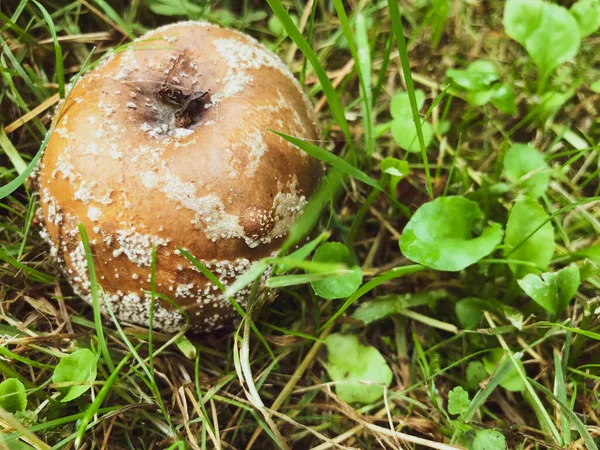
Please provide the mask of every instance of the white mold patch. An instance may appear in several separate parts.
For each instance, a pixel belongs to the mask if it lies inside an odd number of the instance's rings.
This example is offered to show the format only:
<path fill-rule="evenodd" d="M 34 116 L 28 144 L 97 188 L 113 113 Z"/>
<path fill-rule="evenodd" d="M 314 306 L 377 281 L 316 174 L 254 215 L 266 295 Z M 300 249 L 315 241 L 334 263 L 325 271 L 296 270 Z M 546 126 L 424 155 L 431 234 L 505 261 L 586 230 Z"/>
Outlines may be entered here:
<path fill-rule="evenodd" d="M 255 173 L 264 154 L 267 150 L 267 146 L 264 140 L 264 136 L 261 132 L 257 130 L 249 135 L 249 137 L 244 143 L 250 150 L 249 154 L 248 156 L 249 160 L 247 168 L 247 172 L 249 176 L 253 176 Z"/>
<path fill-rule="evenodd" d="M 166 246 L 168 241 L 159 237 L 139 233 L 133 230 L 118 230 L 116 233 L 116 238 L 119 248 L 113 251 L 113 256 L 116 257 L 125 254 L 130 261 L 141 267 L 150 266 L 152 261 L 152 246 Z"/>
<path fill-rule="evenodd" d="M 91 221 L 95 222 L 99 221 L 102 215 L 102 211 L 98 208 L 93 206 L 88 208 L 88 217 Z"/>

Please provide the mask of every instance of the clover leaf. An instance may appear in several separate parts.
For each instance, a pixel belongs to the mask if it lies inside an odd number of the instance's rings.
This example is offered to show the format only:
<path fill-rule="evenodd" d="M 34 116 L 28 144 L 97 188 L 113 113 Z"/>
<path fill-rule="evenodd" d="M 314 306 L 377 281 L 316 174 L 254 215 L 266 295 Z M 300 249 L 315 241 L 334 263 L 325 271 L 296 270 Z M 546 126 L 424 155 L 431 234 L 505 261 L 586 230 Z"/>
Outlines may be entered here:
<path fill-rule="evenodd" d="M 506 228 L 504 254 L 509 259 L 532 263 L 542 270 L 548 266 L 554 253 L 554 233 L 545 210 L 531 197 L 521 196 L 515 203 L 510 212 Z M 536 268 L 526 265 L 513 262 L 509 262 L 509 267 L 518 279 L 528 274 L 537 272 Z"/>
<path fill-rule="evenodd" d="M 361 268 L 357 266 L 348 247 L 338 242 L 328 242 L 320 246 L 315 253 L 312 261 L 323 263 L 342 263 L 347 265 L 350 269 L 349 273 L 324 279 L 311 281 L 311 285 L 316 294 L 328 300 L 347 297 L 353 294 L 360 286 L 362 282 L 362 273 Z"/>
<path fill-rule="evenodd" d="M 438 198 L 421 206 L 410 219 L 401 236 L 399 242 L 401 250 L 408 259 L 434 269 L 442 271 L 459 271 L 471 265 L 491 253 L 501 241 L 503 233 L 500 224 L 492 223 L 483 229 L 479 235 L 474 236 L 474 231 L 483 224 L 484 215 L 476 203 L 463 197 L 452 196 Z"/>
<path fill-rule="evenodd" d="M 468 392 L 464 390 L 461 386 L 457 386 L 449 392 L 448 397 L 448 402 L 447 409 L 450 414 L 455 415 L 460 415 L 464 413 L 468 408 L 470 403 L 469 396 Z"/>
<path fill-rule="evenodd" d="M 336 385 L 336 391 L 339 398 L 348 403 L 358 403 L 367 404 L 377 401 L 383 396 L 384 386 L 389 386 L 392 380 L 392 372 L 382 355 L 375 347 L 362 345 L 357 336 L 335 333 L 328 336 L 325 341 L 328 352 L 328 361 L 325 366 L 331 380 L 341 382 Z"/>
<path fill-rule="evenodd" d="M 541 74 L 541 78 L 545 78 L 561 64 L 574 57 L 577 53 L 581 40 L 578 22 L 568 10 L 564 7 L 541 0 L 506 0 L 504 14 L 504 27 L 508 35 L 523 45 L 537 66 Z"/>
<path fill-rule="evenodd" d="M 546 190 L 550 179 L 550 175 L 547 164 L 544 158 L 534 147 L 524 144 L 514 144 L 507 152 L 504 159 L 504 167 L 507 178 L 513 183 L 521 186 L 525 189 L 525 193 L 533 198 L 540 197 Z"/>
<path fill-rule="evenodd" d="M 485 429 L 481 429 L 483 430 L 478 430 L 472 445 L 472 450 L 506 450 L 506 441 L 504 435 L 497 431 L 493 430 Z"/>
<path fill-rule="evenodd" d="M 600 26 L 600 0 L 579 0 L 570 7 L 570 12 L 574 17 L 578 24 L 581 36 L 585 37 L 595 32 Z"/>
<path fill-rule="evenodd" d="M 57 389 L 65 394 L 61 402 L 67 402 L 73 400 L 79 397 L 89 390 L 96 378 L 97 370 L 97 357 L 88 349 L 82 349 L 74 352 L 61 359 L 55 368 L 52 379 L 54 384 L 70 384 L 69 386 L 61 387 Z"/>
<path fill-rule="evenodd" d="M 564 311 L 578 290 L 580 283 L 580 273 L 578 268 L 574 263 L 556 272 L 550 272 L 542 273 L 541 276 L 529 274 L 518 281 L 519 286 L 537 303 L 556 317 L 563 311 Z"/>
<path fill-rule="evenodd" d="M 24 386 L 22 382 L 15 378 L 9 378 L 0 383 L 0 407 L 9 412 L 14 414 L 18 412 L 24 412 L 27 406 L 27 394 Z"/>

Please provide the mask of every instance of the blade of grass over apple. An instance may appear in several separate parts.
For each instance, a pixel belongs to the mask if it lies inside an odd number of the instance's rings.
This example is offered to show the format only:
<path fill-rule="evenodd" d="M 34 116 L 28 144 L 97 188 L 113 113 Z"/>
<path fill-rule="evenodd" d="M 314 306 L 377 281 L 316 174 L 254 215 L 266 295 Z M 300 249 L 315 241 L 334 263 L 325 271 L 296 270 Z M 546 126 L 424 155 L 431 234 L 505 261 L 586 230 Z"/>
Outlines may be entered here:
<path fill-rule="evenodd" d="M 37 165 L 47 145 L 51 135 L 53 133 L 56 126 L 56 122 L 54 122 L 45 137 L 39 151 L 38 152 L 31 161 L 25 170 L 14 179 L 0 188 L 0 200 L 8 196 L 21 186 Z M 81 68 L 75 77 L 74 82 L 71 84 L 74 86 L 81 75 L 87 68 L 89 59 L 94 52 L 94 49 L 92 49 Z M 63 111 L 66 103 L 62 106 L 61 112 Z"/>
<path fill-rule="evenodd" d="M 92 298 L 92 305 L 94 313 L 94 322 L 96 327 L 96 331 L 98 346 L 105 362 L 111 371 L 115 371 L 115 366 L 107 346 L 107 342 L 104 333 L 101 315 L 101 308 L 99 296 L 99 287 L 97 281 L 95 266 L 87 232 L 84 225 L 80 222 L 78 228 L 85 254 L 90 284 L 90 294 Z"/>
<path fill-rule="evenodd" d="M 388 0 L 389 13 L 393 32 L 395 36 L 405 80 L 413 114 L 413 118 L 421 150 L 422 160 L 425 172 L 427 192 L 430 198 L 433 198 L 433 189 L 428 159 L 422 127 L 415 94 L 415 89 L 411 71 L 410 64 L 406 42 L 404 35 L 404 30 L 401 19 L 398 4 L 395 0 Z"/>
<path fill-rule="evenodd" d="M 390 201 L 401 211 L 404 216 L 410 217 L 410 212 L 406 206 L 397 201 L 395 197 L 389 192 L 377 181 L 358 168 L 348 162 L 344 159 L 313 144 L 299 138 L 287 135 L 273 130 L 269 130 L 292 143 L 310 155 L 330 165 L 339 172 L 352 177 L 372 187 L 387 196 Z"/>
<path fill-rule="evenodd" d="M 243 274 L 239 276 L 233 284 L 227 287 L 201 262 L 185 249 L 179 248 L 177 249 L 210 281 L 217 286 L 239 314 L 242 319 L 246 317 L 245 311 L 239 304 L 234 297 L 235 294 L 262 275 L 269 265 L 265 262 L 260 260 L 250 267 L 250 269 Z M 251 326 L 253 331 L 270 354 L 271 358 L 276 359 L 275 355 L 262 334 L 252 320 Z"/>
<path fill-rule="evenodd" d="M 153 337 L 155 308 L 156 304 L 155 303 L 157 295 L 156 288 L 156 275 L 157 253 L 157 249 L 155 244 L 152 245 L 151 260 L 151 268 L 150 285 L 151 289 L 150 296 L 150 312 L 148 326 L 148 339 L 147 343 L 148 347 L 148 359 L 150 372 L 154 374 L 154 352 Z"/>
<path fill-rule="evenodd" d="M 168 425 L 171 434 L 176 435 L 173 426 L 170 414 L 168 412 L 161 395 L 154 373 L 150 372 L 149 368 L 145 360 L 144 360 L 123 329 L 111 306 L 110 302 L 106 302 L 106 307 L 116 329 L 125 346 L 134 357 L 142 371 L 143 372 L 135 371 L 144 383 L 149 388 L 151 393 Z M 114 372 L 114 367 L 110 370 Z"/>
<path fill-rule="evenodd" d="M 333 276 L 342 276 L 351 273 L 351 271 L 347 269 L 342 270 L 338 270 L 330 272 L 318 273 L 301 274 L 283 275 L 269 278 L 266 282 L 266 286 L 272 288 L 279 288 L 299 285 L 313 282 L 314 281 L 326 280 Z"/>
<path fill-rule="evenodd" d="M 284 243 L 282 245 L 279 254 L 284 255 L 295 245 L 301 241 L 308 233 L 320 217 L 322 211 L 327 203 L 332 203 L 342 189 L 343 172 L 332 168 L 324 178 L 318 190 L 312 197 L 304 208 L 303 212 L 299 219 L 291 228 Z"/>
<path fill-rule="evenodd" d="M 281 21 L 287 33 L 310 62 L 318 78 L 332 113 L 347 140 L 347 144 L 351 154 L 353 163 L 356 157 L 352 140 L 352 135 L 341 103 L 339 97 L 319 59 L 309 43 L 305 40 L 285 9 L 280 0 L 266 0 L 273 11 Z"/>
<path fill-rule="evenodd" d="M 315 238 L 309 242 L 293 252 L 288 255 L 287 257 L 285 256 L 278 257 L 278 259 L 286 258 L 286 260 L 299 261 L 303 261 L 323 242 L 327 240 L 331 236 L 330 232 L 326 231 L 321 233 Z M 285 265 L 278 267 L 274 267 L 274 273 L 275 275 L 283 273 L 288 270 Z"/>
<path fill-rule="evenodd" d="M 302 139 L 285 134 L 277 131 L 271 130 L 276 134 L 297 146 L 310 155 L 330 165 L 339 171 L 383 192 L 385 192 L 384 188 L 380 186 L 378 182 L 369 176 L 364 172 L 342 158 L 309 142 Z"/>

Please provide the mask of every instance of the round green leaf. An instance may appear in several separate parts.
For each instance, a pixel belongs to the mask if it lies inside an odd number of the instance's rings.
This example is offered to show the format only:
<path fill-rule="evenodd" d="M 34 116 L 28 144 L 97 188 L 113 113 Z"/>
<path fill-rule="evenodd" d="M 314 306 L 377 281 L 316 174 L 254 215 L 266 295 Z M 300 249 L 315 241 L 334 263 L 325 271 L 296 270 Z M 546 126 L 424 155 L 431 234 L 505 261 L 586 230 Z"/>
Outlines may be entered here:
<path fill-rule="evenodd" d="M 524 144 L 514 144 L 507 152 L 504 159 L 504 167 L 507 178 L 513 183 L 522 186 L 530 197 L 536 198 L 542 195 L 545 191 L 549 183 L 550 177 L 548 166 L 544 158 L 534 147 Z"/>
<path fill-rule="evenodd" d="M 18 412 L 24 412 L 27 406 L 27 394 L 24 386 L 22 382 L 15 378 L 9 378 L 0 383 L 0 407 L 9 412 L 14 414 Z"/>
<path fill-rule="evenodd" d="M 483 60 L 477 60 L 470 64 L 467 69 L 463 70 L 457 69 L 448 69 L 446 72 L 446 76 L 452 80 L 457 85 L 469 91 L 478 91 L 487 89 L 494 81 L 498 80 L 498 75 L 494 64 L 489 61 Z"/>
<path fill-rule="evenodd" d="M 399 241 L 400 247 L 404 255 L 410 260 L 441 271 L 458 271 L 473 264 L 492 252 L 500 242 L 503 234 L 501 226 L 495 222 L 483 229 L 481 235 L 474 237 L 473 230 L 483 221 L 483 214 L 478 205 L 474 202 L 462 197 L 440 197 L 421 206 L 412 217 L 406 226 Z"/>
<path fill-rule="evenodd" d="M 570 11 L 578 23 L 580 32 L 582 37 L 585 37 L 595 32 L 600 26 L 600 0 L 579 0 L 571 6 Z"/>
<path fill-rule="evenodd" d="M 537 303 L 549 312 L 556 316 L 564 310 L 575 295 L 580 285 L 580 275 L 578 267 L 574 263 L 554 273 L 544 273 L 540 276 L 532 274 L 527 275 L 518 281 L 519 286 Z"/>
<path fill-rule="evenodd" d="M 405 150 L 412 153 L 417 153 L 421 150 L 415 123 L 412 118 L 404 119 L 396 119 L 392 122 L 391 131 L 392 136 L 398 145 Z M 433 127 L 427 122 L 422 122 L 421 125 L 425 147 L 428 147 L 433 137 Z"/>
<path fill-rule="evenodd" d="M 412 121 L 413 115 L 408 92 L 399 92 L 395 94 L 390 103 L 390 113 L 394 119 L 408 119 Z M 417 109 L 420 110 L 424 104 L 425 98 L 424 92 L 421 90 L 415 90 L 415 94 L 417 106 Z"/>
<path fill-rule="evenodd" d="M 473 330 L 479 327 L 483 316 L 483 311 L 491 309 L 487 306 L 490 303 L 478 298 L 466 298 L 457 302 L 455 308 L 458 320 L 464 330 Z"/>
<path fill-rule="evenodd" d="M 561 6 L 540 0 L 507 0 L 505 4 L 504 17 L 504 24 L 507 34 L 524 46 L 544 77 L 548 75 L 558 66 L 576 55 L 580 44 L 580 32 L 578 23 L 568 10 Z"/>
<path fill-rule="evenodd" d="M 506 373 L 500 383 L 500 386 L 510 391 L 517 392 L 522 391 L 525 387 L 524 383 L 517 370 L 511 362 L 511 366 Z M 483 364 L 488 375 L 492 375 L 496 369 L 497 366 L 504 356 L 504 350 L 501 348 L 496 348 L 489 352 L 483 359 Z M 517 363 L 524 369 L 521 360 Z"/>
<path fill-rule="evenodd" d="M 389 386 L 392 380 L 392 372 L 382 355 L 375 347 L 361 345 L 357 336 L 335 333 L 328 336 L 325 341 L 328 352 L 328 361 L 325 367 L 332 381 L 341 381 L 336 386 L 337 395 L 346 402 L 367 404 L 377 401 L 383 396 L 384 386 Z M 362 381 L 368 383 L 360 383 Z"/>
<path fill-rule="evenodd" d="M 277 36 L 282 37 L 287 35 L 285 28 L 282 23 L 278 16 L 274 15 L 271 15 L 267 23 L 267 26 L 270 32 Z M 298 25 L 298 17 L 292 14 L 290 17 L 294 23 L 294 24 Z"/>
<path fill-rule="evenodd" d="M 506 450 L 506 443 L 505 438 L 500 432 L 493 430 L 484 429 L 478 431 L 473 442 L 472 449 L 475 450 Z"/>
<path fill-rule="evenodd" d="M 500 111 L 506 114 L 510 115 L 514 115 L 517 113 L 517 109 L 516 98 L 514 90 L 511 86 L 502 84 L 498 84 L 494 86 L 494 97 L 492 100 L 492 104 Z"/>
<path fill-rule="evenodd" d="M 57 389 L 65 394 L 61 402 L 67 402 L 77 398 L 90 389 L 91 385 L 96 379 L 97 370 L 96 363 L 97 363 L 96 356 L 88 349 L 82 349 L 76 351 L 61 359 L 55 368 L 52 379 L 54 384 L 65 383 L 73 384 L 67 387 L 60 387 Z"/>
<path fill-rule="evenodd" d="M 480 383 L 488 377 L 487 371 L 485 369 L 484 365 L 479 361 L 472 361 L 467 365 L 466 374 L 466 378 L 469 388 L 473 389 L 477 389 Z"/>
<path fill-rule="evenodd" d="M 530 262 L 543 269 L 548 266 L 552 258 L 555 246 L 553 229 L 544 210 L 536 201 L 528 197 L 524 196 L 518 199 L 510 212 L 506 228 L 504 255 L 509 259 Z M 509 263 L 510 268 L 517 278 L 521 278 L 526 274 L 539 272 L 533 267 L 521 264 Z M 527 237 L 536 230 L 534 235 Z M 537 230 L 544 222 L 546 222 L 541 228 Z"/>
<path fill-rule="evenodd" d="M 313 258 L 313 262 L 332 263 L 341 263 L 346 264 L 349 268 L 350 272 L 342 275 L 330 277 L 322 280 L 312 281 L 311 285 L 317 295 L 328 300 L 347 297 L 354 293 L 362 283 L 362 273 L 361 268 L 357 266 L 348 247 L 340 243 L 334 242 L 330 242 L 322 245 L 317 249 Z"/>

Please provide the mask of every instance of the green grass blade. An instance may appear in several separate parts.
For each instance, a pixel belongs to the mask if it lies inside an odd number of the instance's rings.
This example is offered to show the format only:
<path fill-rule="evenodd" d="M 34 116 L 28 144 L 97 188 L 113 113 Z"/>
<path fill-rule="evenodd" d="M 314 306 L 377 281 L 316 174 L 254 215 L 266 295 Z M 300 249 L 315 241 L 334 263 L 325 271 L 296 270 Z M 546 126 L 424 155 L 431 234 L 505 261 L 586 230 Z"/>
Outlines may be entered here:
<path fill-rule="evenodd" d="M 401 19 L 397 0 L 388 0 L 389 13 L 393 31 L 395 35 L 407 87 L 407 91 L 410 101 L 415 126 L 421 150 L 421 154 L 427 183 L 427 191 L 430 197 L 433 198 L 433 190 L 428 158 L 424 140 L 418 108 L 416 100 L 414 84 L 411 71 L 406 41 L 404 35 L 404 30 Z"/>
<path fill-rule="evenodd" d="M 417 265 L 413 265 L 403 266 L 394 268 L 374 278 L 359 288 L 355 293 L 351 295 L 331 318 L 321 327 L 321 331 L 328 326 L 347 310 L 350 306 L 367 293 L 382 284 L 392 279 L 395 279 L 421 271 L 426 270 L 425 266 Z"/>
<path fill-rule="evenodd" d="M 95 414 L 97 414 L 104 400 L 110 392 L 122 370 L 133 354 L 130 352 L 123 357 L 122 359 L 106 381 L 96 396 L 93 402 L 86 411 L 84 416 L 81 420 L 77 432 L 77 436 L 75 442 L 75 448 L 79 448 L 82 440 L 89 424 Z"/>
<path fill-rule="evenodd" d="M 598 450 L 598 447 L 590 433 L 577 414 L 574 413 L 571 406 L 564 402 L 545 387 L 533 379 L 529 379 L 530 383 L 554 401 L 558 403 L 561 408 L 561 412 L 569 418 L 570 422 L 582 437 L 588 450 Z"/>
<path fill-rule="evenodd" d="M 463 414 L 463 420 L 468 423 L 480 407 L 481 407 L 510 371 L 513 365 L 511 361 L 508 357 L 504 357 L 501 362 L 486 383 L 484 388 L 478 391 L 471 401 L 467 409 Z"/>
<path fill-rule="evenodd" d="M 343 173 L 334 169 L 327 174 L 317 192 L 314 194 L 305 207 L 303 213 L 298 220 L 292 227 L 288 233 L 288 235 L 280 250 L 280 255 L 284 255 L 295 245 L 303 239 L 318 220 L 324 207 L 336 197 L 342 188 Z"/>
<path fill-rule="evenodd" d="M 391 52 L 393 47 L 394 37 L 393 33 L 390 33 L 386 42 L 382 63 L 372 96 L 373 106 L 377 103 L 386 80 L 387 74 L 387 70 L 389 66 Z"/>
<path fill-rule="evenodd" d="M 328 76 L 320 62 L 318 57 L 308 42 L 304 39 L 302 35 L 283 6 L 280 0 L 267 0 L 270 7 L 280 20 L 289 36 L 296 44 L 311 64 L 320 82 L 332 113 L 347 140 L 352 153 L 354 153 L 352 141 L 352 135 L 341 103 L 339 97 Z"/>
<path fill-rule="evenodd" d="M 58 81 L 59 95 L 61 99 L 65 97 L 65 84 L 63 60 L 63 56 L 62 49 L 58 40 L 58 39 L 54 22 L 47 11 L 37 0 L 33 0 L 33 2 L 40 10 L 47 24 L 53 39 L 54 50 L 55 52 L 55 60 L 57 80 Z"/>
<path fill-rule="evenodd" d="M 554 361 L 555 376 L 554 385 L 554 392 L 557 398 L 564 404 L 568 404 L 564 375 L 560 355 L 556 349 L 553 351 Z M 565 446 L 569 446 L 572 441 L 571 437 L 570 422 L 565 413 L 561 410 L 560 414 L 562 435 Z"/>
<path fill-rule="evenodd" d="M 127 36 L 131 39 L 135 39 L 135 35 L 132 33 L 131 28 L 112 7 L 104 0 L 93 0 L 94 3 L 99 6 L 106 15 L 109 18 L 121 28 L 126 32 Z"/>
<path fill-rule="evenodd" d="M 359 13 L 356 17 L 356 26 L 357 42 L 356 42 L 347 16 L 343 4 L 341 0 L 334 0 L 334 5 L 344 34 L 348 43 L 348 47 L 355 62 L 355 67 L 357 71 L 359 81 L 361 96 L 361 104 L 363 116 L 364 136 L 366 152 L 369 159 L 369 164 L 374 151 L 373 129 L 374 128 L 372 112 L 371 85 L 371 70 L 370 51 L 365 18 L 363 14 Z"/>
<path fill-rule="evenodd" d="M 310 155 L 330 165 L 334 168 L 370 186 L 385 193 L 385 189 L 379 185 L 379 183 L 364 172 L 340 157 L 311 143 L 305 141 L 296 137 L 290 136 L 276 131 L 270 130 L 278 135 L 297 146 Z"/>
<path fill-rule="evenodd" d="M 27 169 L 27 165 L 4 131 L 4 128 L 0 128 L 0 147 L 4 151 L 15 168 L 18 174 L 23 173 Z"/>
<path fill-rule="evenodd" d="M 47 284 L 52 284 L 56 279 L 56 277 L 37 270 L 32 268 L 9 255 L 4 249 L 0 249 L 0 259 L 4 261 L 12 266 L 16 269 L 22 271 L 28 275 L 32 280 L 42 283 Z"/>
<path fill-rule="evenodd" d="M 81 222 L 78 226 L 82 244 L 85 252 L 90 284 L 90 292 L 92 299 L 92 303 L 96 333 L 99 348 L 104 359 L 110 370 L 114 372 L 115 366 L 107 346 L 102 322 L 101 311 L 99 296 L 99 288 L 97 280 L 93 255 L 91 249 L 87 232 L 84 225 Z"/>
<path fill-rule="evenodd" d="M 40 148 L 40 149 L 23 172 L 19 174 L 16 178 L 0 188 L 0 200 L 8 196 L 21 186 L 34 169 L 41 158 L 44 150 L 47 145 L 51 135 L 56 127 L 57 123 L 55 121 L 46 135 Z M 84 63 L 74 79 L 73 86 L 75 86 L 79 78 L 88 65 L 89 59 L 95 50 L 93 48 Z M 66 103 L 65 102 L 59 114 L 61 114 Z"/>
<path fill-rule="evenodd" d="M 157 252 L 156 245 L 152 244 L 151 267 L 151 278 L 150 276 L 151 291 L 150 310 L 148 328 L 148 362 L 151 373 L 154 373 L 154 352 L 153 339 L 155 306 L 156 296 L 156 266 Z"/>
<path fill-rule="evenodd" d="M 234 295 L 249 284 L 256 280 L 266 269 L 268 265 L 263 261 L 258 261 L 246 272 L 239 276 L 229 288 L 225 287 L 221 282 L 211 271 L 189 252 L 181 248 L 178 248 L 181 253 L 208 279 L 220 289 L 241 317 L 245 319 L 246 315 L 244 310 L 235 299 Z M 263 344 L 273 359 L 276 358 L 266 340 L 253 321 L 251 324 L 252 330 Z M 233 291 L 233 294 L 228 293 Z"/>

